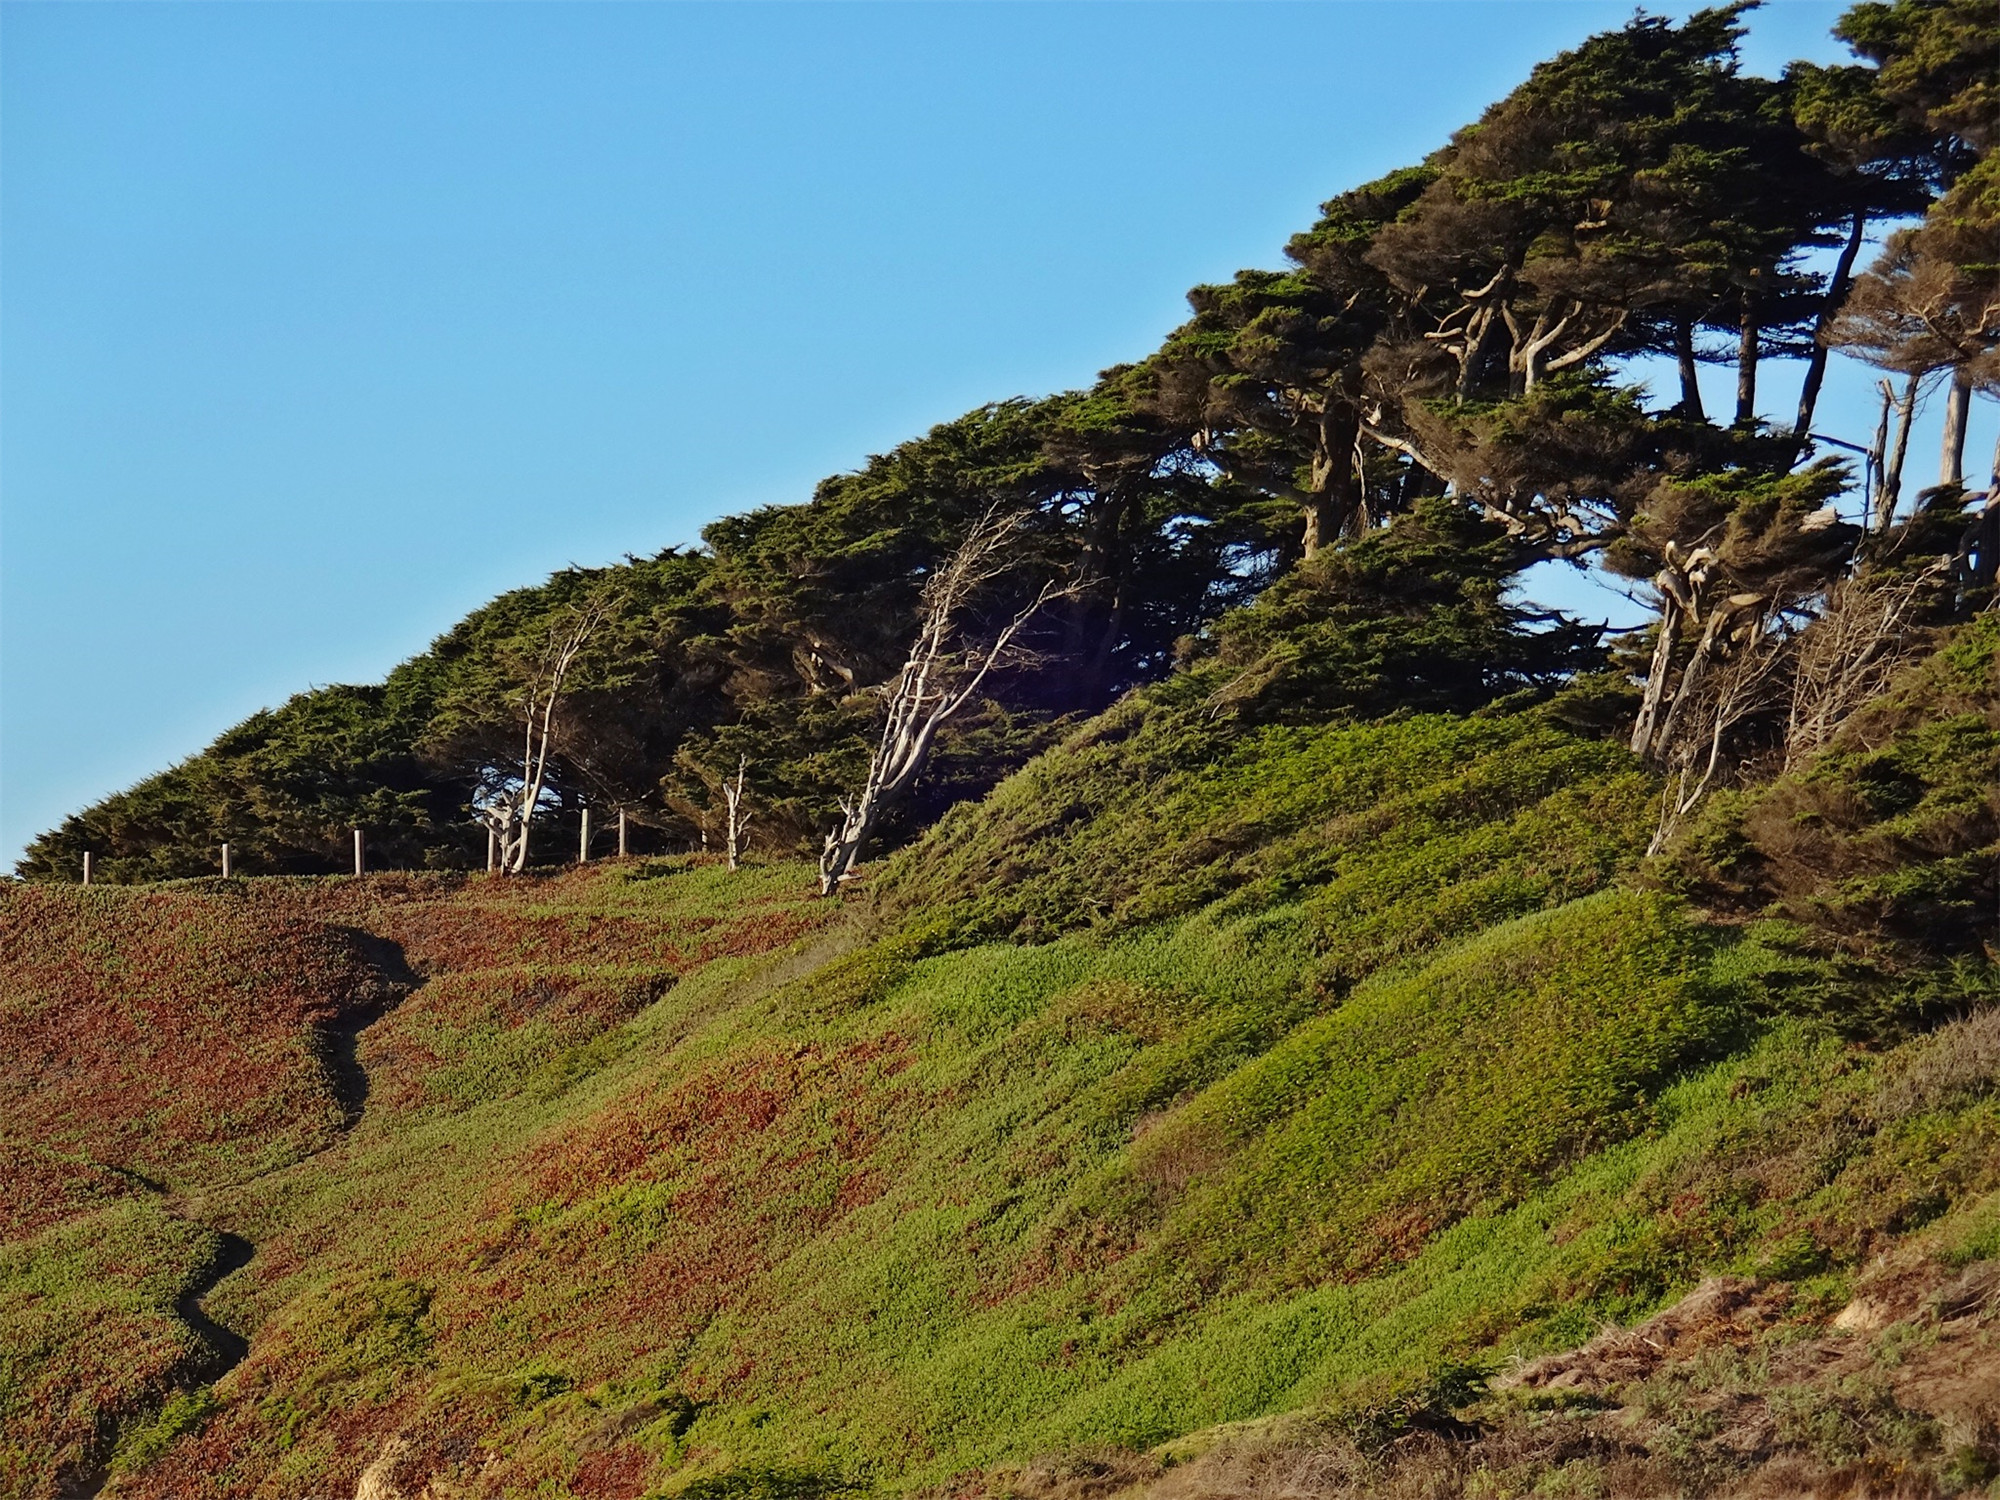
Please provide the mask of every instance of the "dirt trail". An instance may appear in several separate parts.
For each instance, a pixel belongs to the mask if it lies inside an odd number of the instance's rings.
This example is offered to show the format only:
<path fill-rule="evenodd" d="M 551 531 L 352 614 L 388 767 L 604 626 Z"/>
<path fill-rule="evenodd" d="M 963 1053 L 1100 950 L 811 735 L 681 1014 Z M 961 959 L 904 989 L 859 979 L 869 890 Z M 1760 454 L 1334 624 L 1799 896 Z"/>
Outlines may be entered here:
<path fill-rule="evenodd" d="M 174 1303 L 175 1314 L 189 1326 L 208 1348 L 208 1355 L 191 1362 L 186 1377 L 196 1384 L 211 1383 L 236 1366 L 247 1355 L 249 1344 L 246 1337 L 209 1316 L 204 1301 L 223 1279 L 248 1265 L 256 1253 L 253 1243 L 237 1235 L 196 1224 L 218 1235 L 220 1244 L 210 1266 L 183 1290 Z"/>
<path fill-rule="evenodd" d="M 316 1029 L 329 1087 L 342 1112 L 340 1131 L 318 1150 L 274 1170 L 287 1171 L 328 1151 L 347 1137 L 363 1120 L 371 1083 L 359 1055 L 361 1033 L 392 1010 L 424 981 L 408 965 L 400 944 L 357 929 L 349 929 L 362 949 L 377 982 L 368 1004 Z M 248 1266 L 256 1254 L 256 1245 L 243 1237 L 182 1213 L 178 1206 L 169 1204 L 166 1210 L 181 1221 L 216 1234 L 221 1242 L 212 1263 L 174 1302 L 175 1313 L 208 1347 L 211 1356 L 192 1363 L 187 1377 L 196 1383 L 211 1383 L 239 1364 L 248 1353 L 249 1339 L 209 1316 L 205 1300 L 225 1278 Z"/>
<path fill-rule="evenodd" d="M 340 1130 L 325 1145 L 273 1171 L 289 1171 L 340 1144 L 364 1119 L 371 1081 L 360 1059 L 360 1036 L 425 982 L 408 964 L 400 944 L 358 929 L 348 929 L 360 945 L 378 982 L 368 1004 L 316 1029 L 328 1085 L 342 1112 Z M 210 1315 L 207 1300 L 224 1280 L 251 1264 L 258 1250 L 254 1242 L 185 1211 L 163 1185 L 123 1168 L 111 1168 L 161 1197 L 163 1210 L 175 1220 L 218 1236 L 216 1254 L 175 1298 L 172 1311 L 196 1336 L 202 1347 L 188 1358 L 174 1379 L 177 1389 L 212 1384 L 242 1363 L 249 1353 L 250 1339 Z M 97 1500 L 110 1480 L 109 1453 L 101 1450 L 57 1488 L 58 1500 Z M 243 1180 L 224 1187 L 243 1187 Z"/>

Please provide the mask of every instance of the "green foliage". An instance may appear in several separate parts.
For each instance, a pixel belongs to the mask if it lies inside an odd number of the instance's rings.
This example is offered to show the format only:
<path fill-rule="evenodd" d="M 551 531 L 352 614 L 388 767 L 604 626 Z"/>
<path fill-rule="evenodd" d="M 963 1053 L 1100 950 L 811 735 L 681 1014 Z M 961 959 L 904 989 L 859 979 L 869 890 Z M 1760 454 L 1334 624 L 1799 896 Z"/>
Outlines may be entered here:
<path fill-rule="evenodd" d="M 1726 1048 L 1742 997 L 1707 977 L 1702 943 L 1674 917 L 1641 897 L 1606 895 L 1499 928 L 1408 976 L 1364 986 L 1333 1013 L 1301 1026 L 1263 1057 L 1243 1067 L 1147 1141 L 1151 1154 L 1207 1150 L 1217 1158 L 1200 1191 L 1178 1206 L 1162 1254 L 1200 1280 L 1233 1281 L 1224 1268 L 1245 1258 L 1275 1266 L 1293 1284 L 1365 1269 L 1479 1203 L 1513 1199 L 1552 1168 L 1636 1128 L 1634 1113 L 1657 1084 L 1701 1052 Z"/>
<path fill-rule="evenodd" d="M 1995 120 L 2000 117 L 2000 23 L 1979 0 L 1866 0 L 1843 14 L 1835 33 L 1879 68 L 1880 91 L 1887 99 L 1929 129 L 1950 132 L 1976 147 L 1992 146 Z"/>
<path fill-rule="evenodd" d="M 1395 712 L 1470 711 L 1500 698 L 1551 686 L 1597 664 L 1597 631 L 1508 604 L 1503 594 L 1523 555 L 1501 528 L 1448 501 L 1426 500 L 1393 526 L 1294 570 L 1250 606 L 1217 623 L 1215 663 L 1170 686 L 1167 700 L 1186 705 L 1202 692 L 1210 709 L 1253 721 L 1279 719 L 1320 721 L 1335 716 L 1377 717 Z"/>
<path fill-rule="evenodd" d="M 93 851 L 98 878 L 119 883 L 212 874 L 218 870 L 218 845 L 230 842 L 237 869 L 289 873 L 343 868 L 350 828 L 365 825 L 380 857 L 408 864 L 469 857 L 469 829 L 455 828 L 455 788 L 438 782 L 418 761 L 413 742 L 426 708 L 421 695 L 396 692 L 393 687 L 329 687 L 306 692 L 227 731 L 207 751 L 75 815 L 31 845 L 19 873 L 46 878 L 77 880 L 84 849 Z"/>
<path fill-rule="evenodd" d="M 210 1388 L 203 1386 L 191 1392 L 175 1391 L 151 1420 L 122 1429 L 109 1466 L 114 1474 L 129 1474 L 146 1468 L 182 1438 L 199 1432 L 222 1406 Z"/>
<path fill-rule="evenodd" d="M 856 1492 L 864 1487 L 839 1477 L 810 1469 L 755 1465 L 701 1478 L 674 1492 L 682 1500 L 822 1500 L 827 1497 Z"/>
<path fill-rule="evenodd" d="M 175 1304 L 214 1259 L 216 1235 L 164 1214 L 153 1201 L 139 1201 L 80 1216 L 33 1237 L 0 1244 L 0 1482 L 10 1494 L 35 1494 L 58 1472 L 80 1469 L 122 1417 L 161 1402 L 185 1369 L 200 1363 L 207 1351 L 198 1336 L 178 1317 Z M 211 1409 L 197 1394 L 171 1406 L 180 1424 L 168 1432 L 164 1417 L 135 1431 L 126 1459 L 134 1468 L 207 1418 Z"/>
<path fill-rule="evenodd" d="M 1352 726 L 1274 725 L 1233 733 L 1202 709 L 1161 708 L 1137 701 L 1124 706 L 1005 783 L 986 803 L 957 812 L 886 868 L 875 888 L 888 911 L 908 915 L 921 940 L 933 946 L 1004 934 L 1036 940 L 1079 928 L 1113 930 L 1184 913 L 1217 899 L 1233 914 L 1297 901 L 1319 947 L 1318 981 L 1338 989 L 1382 963 L 1454 935 L 1597 888 L 1635 857 L 1651 814 L 1651 785 L 1620 750 L 1574 735 L 1534 713 L 1486 718 L 1431 716 Z"/>
<path fill-rule="evenodd" d="M 1762 932 L 1705 928 L 1665 897 L 1602 888 L 1647 830 L 1645 783 L 1612 750 L 1525 715 L 1260 730 L 1247 756 L 1212 769 L 1211 808 L 1268 785 L 1266 815 L 1240 836 L 1239 870 L 1285 873 L 1283 888 L 1246 879 L 1038 945 L 944 946 L 922 908 L 814 937 L 808 869 L 645 864 L 521 882 L 412 880 L 349 908 L 431 978 L 362 1038 L 369 1106 L 347 1140 L 288 1169 L 209 1194 L 268 1267 L 210 1299 L 255 1335 L 214 1410 L 134 1475 L 155 1495 L 200 1494 L 211 1465 L 299 1485 L 404 1433 L 410 1474 L 449 1475 L 482 1452 L 521 1490 L 629 1472 L 654 1489 L 934 1484 L 974 1466 L 1095 1442 L 1151 1444 L 1213 1424 L 1326 1404 L 1381 1436 L 1439 1420 L 1464 1391 L 1437 1382 L 1634 1317 L 1715 1268 L 1820 1276 L 2000 1188 L 2000 1107 L 1972 1030 L 1866 1057 L 1787 1022 L 1760 1036 L 1775 990 L 1818 962 L 1769 949 Z M 680 979 L 601 1013 L 611 1044 L 578 1052 L 555 1037 L 488 1088 L 441 1096 L 428 1079 L 456 1076 L 448 1040 L 476 1012 L 528 1034 L 603 952 Z M 99 1299 L 93 1246 L 122 1265 L 176 1264 L 158 1250 L 108 1238 L 103 1215 L 39 1240 L 35 1291 L 8 1305 L 49 1317 L 48 1286 Z M 1426 861 L 1480 870 L 1479 840 L 1520 863 L 1506 899 L 1451 907 L 1453 881 L 1406 891 Z M 1140 791 L 1072 829 L 1082 849 L 1131 824 L 1165 834 L 1176 804 Z M 126 1347 L 144 1324 L 83 1320 L 82 1309 L 23 1348 Z M 1328 797 L 1401 798 L 1380 818 L 1326 816 Z M 259 883 L 252 905 L 319 889 Z M 183 1283 L 168 1271 L 149 1306 L 168 1308 Z M 547 1065 L 563 1068 L 560 1088 L 522 1087 Z M 1374 853 L 1408 824 L 1403 862 Z M 1399 912 L 1370 937 L 1359 911 Z M 157 1411 L 168 1381 L 125 1408 Z"/>

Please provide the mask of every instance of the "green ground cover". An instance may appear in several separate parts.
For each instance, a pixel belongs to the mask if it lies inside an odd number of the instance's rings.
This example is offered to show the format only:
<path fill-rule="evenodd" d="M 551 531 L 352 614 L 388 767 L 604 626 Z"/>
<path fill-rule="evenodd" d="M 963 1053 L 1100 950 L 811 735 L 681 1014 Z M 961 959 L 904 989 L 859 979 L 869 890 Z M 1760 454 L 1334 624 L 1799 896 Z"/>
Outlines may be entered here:
<path fill-rule="evenodd" d="M 1888 1238 L 1976 1206 L 1996 1187 L 2000 1123 L 1985 1055 L 1947 1029 L 1864 1048 L 1797 1001 L 1832 972 L 1791 923 L 1709 924 L 1679 896 L 1627 880 L 1653 821 L 1649 785 L 1625 759 L 1542 713 L 1265 728 L 1204 764 L 1167 707 L 1112 734 L 1082 735 L 893 862 L 874 896 L 816 902 L 808 866 L 638 862 L 516 882 L 440 876 L 173 887 L 111 898 L 261 908 L 292 933 L 365 933 L 376 983 L 402 986 L 353 1044 L 368 1089 L 354 1120 L 292 1163 L 79 1211 L 8 1249 L 0 1325 L 9 1348 L 93 1348 L 62 1441 L 111 1461 L 121 1495 L 284 1494 L 354 1485 L 368 1465 L 516 1494 L 823 1493 L 847 1484 L 902 1489 L 1076 1445 L 1149 1445 L 1290 1409 L 1376 1406 L 1645 1311 L 1719 1267 L 1787 1278 L 1823 1302 Z M 63 1456 L 23 1414 L 48 1391 L 17 1362 L 0 1382 L 16 1475 Z M 110 1313 L 88 1256 L 142 1232 L 175 1244 Z M 192 1287 L 215 1323 L 249 1336 L 247 1357 L 212 1382 L 176 1302 Z M 254 1258 L 207 1288 L 216 1233 L 254 1245 Z M 1059 788 L 1080 800 L 1046 838 L 1021 828 Z M 1096 909 L 1070 897 L 1122 869 L 1133 894 Z M 1133 774 L 1168 739 L 1155 775 Z"/>

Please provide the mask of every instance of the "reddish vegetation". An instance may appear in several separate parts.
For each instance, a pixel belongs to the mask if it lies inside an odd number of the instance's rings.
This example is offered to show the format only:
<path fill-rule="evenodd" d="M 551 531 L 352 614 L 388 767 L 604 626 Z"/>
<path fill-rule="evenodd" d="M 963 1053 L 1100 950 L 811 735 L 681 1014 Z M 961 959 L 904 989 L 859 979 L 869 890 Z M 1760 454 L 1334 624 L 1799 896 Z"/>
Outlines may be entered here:
<path fill-rule="evenodd" d="M 579 1463 L 570 1481 L 570 1489 L 583 1500 L 635 1500 L 643 1493 L 654 1462 L 652 1455 L 635 1445 L 625 1444 L 608 1451 L 588 1454 Z"/>
<path fill-rule="evenodd" d="M 539 1019 L 572 1045 L 623 1021 L 666 990 L 674 975 L 713 957 L 763 952 L 797 939 L 827 918 L 820 908 L 664 923 L 642 912 L 579 912 L 556 905 L 591 874 L 475 886 L 463 877 L 384 876 L 365 882 L 273 882 L 143 893 L 34 887 L 8 892 L 0 909 L 0 1139 L 10 1190 L 0 1202 L 0 1238 L 14 1238 L 152 1186 L 194 1188 L 285 1163 L 332 1141 L 345 1118 L 323 1033 L 367 1019 L 399 993 L 390 969 L 405 965 L 423 984 L 408 1016 L 371 1027 L 363 1059 L 383 1105 L 419 1103 L 440 1057 L 422 1039 L 442 1023 L 510 1028 Z M 602 964 L 615 955 L 617 971 L 548 972 Z"/>
<path fill-rule="evenodd" d="M 510 881 L 393 874 L 354 881 L 201 882 L 163 891 L 18 888 L 0 897 L 0 1084 L 0 1240 L 22 1240 L 133 1197 L 173 1205 L 181 1194 L 239 1185 L 340 1142 L 364 1093 L 371 1118 L 433 1103 L 456 1104 L 449 1079 L 468 1045 L 534 1025 L 527 1051 L 495 1053 L 517 1068 L 556 1059 L 633 1016 L 701 962 L 782 948 L 828 920 L 830 908 L 799 896 L 736 902 L 725 918 L 666 899 L 627 901 L 598 869 Z M 894 1050 L 871 1045 L 820 1055 L 770 1056 L 662 1091 L 646 1086 L 610 1107 L 575 1140 L 532 1145 L 523 1161 L 467 1161 L 458 1169 L 490 1177 L 493 1215 L 467 1231 L 470 1273 L 444 1286 L 424 1325 L 474 1355 L 488 1314 L 558 1278 L 584 1299 L 553 1319 L 528 1297 L 521 1314 L 575 1351 L 615 1326 L 654 1346 L 681 1336 L 715 1311 L 732 1279 L 769 1258 L 752 1222 L 774 1235 L 807 1199 L 807 1219 L 846 1211 L 873 1195 L 861 1173 L 821 1184 L 810 1158 L 764 1160 L 758 1126 L 796 1116 L 861 1152 L 880 1126 L 861 1101 L 863 1078 L 902 1065 Z M 228 1384 L 236 1395 L 143 1475 L 143 1493 L 190 1498 L 251 1489 L 286 1442 L 275 1434 L 295 1393 L 324 1388 L 345 1336 L 325 1325 L 353 1316 L 365 1342 L 369 1287 L 335 1295 L 302 1325 L 266 1320 Z M 56 1432 L 43 1409 L 30 1444 L 74 1478 L 117 1421 L 203 1373 L 214 1357 L 163 1303 L 137 1319 L 97 1317 L 87 1346 L 64 1347 L 71 1412 Z M 343 1491 L 394 1442 L 384 1477 L 475 1471 L 487 1463 L 474 1441 L 504 1415 L 482 1399 L 426 1400 L 422 1381 L 402 1378 L 362 1402 L 334 1400 L 311 1415 L 329 1494 Z M 529 1181 L 568 1202 L 615 1184 L 672 1177 L 678 1233 L 650 1252 L 610 1242 L 605 1225 L 509 1227 Z M 261 1240 L 247 1277 L 262 1307 L 284 1306 L 294 1277 L 322 1278 L 338 1227 L 310 1218 Z M 535 1478 L 608 1499 L 640 1493 L 648 1461 L 642 1449 L 610 1444 L 559 1473 L 523 1454 Z M 434 1285 L 440 1249 L 431 1245 L 401 1270 Z M 760 1205 L 727 1236 L 720 1230 L 729 1203 Z M 476 1074 L 474 1089 L 519 1086 Z M 46 1474 L 22 1482 L 46 1493 Z"/>
<path fill-rule="evenodd" d="M 638 909 L 590 909 L 601 872 L 584 869 L 553 875 L 495 881 L 458 875 L 385 875 L 358 882 L 300 883 L 300 895 L 329 920 L 347 922 L 396 943 L 412 969 L 427 976 L 518 966 L 601 965 L 609 961 L 633 968 L 679 973 L 715 957 L 769 952 L 825 924 L 833 914 L 825 904 L 774 900 L 741 904 L 728 917 Z"/>
<path fill-rule="evenodd" d="M 330 1141 L 343 1115 L 319 1040 L 320 1029 L 360 1017 L 387 997 L 357 935 L 320 920 L 226 895 L 188 891 L 135 897 L 36 887 L 7 892 L 0 911 L 0 1137 L 11 1158 L 10 1190 L 0 1202 L 0 1237 L 15 1237 L 142 1185 L 104 1170 L 108 1165 L 174 1187 L 196 1186 L 290 1160 Z"/>
<path fill-rule="evenodd" d="M 513 1301 L 524 1284 L 561 1264 L 565 1280 L 599 1283 L 596 1294 L 534 1333 L 553 1347 L 582 1351 L 642 1342 L 646 1351 L 669 1346 L 699 1327 L 788 1245 L 872 1199 L 876 1178 L 861 1167 L 884 1127 L 879 1096 L 868 1084 L 907 1065 L 901 1043 L 877 1041 L 826 1052 L 808 1048 L 704 1071 L 668 1087 L 647 1085 L 603 1110 L 595 1122 L 546 1140 L 524 1154 L 495 1186 L 475 1241 L 453 1251 L 487 1268 L 484 1279 L 469 1286 L 454 1318 L 471 1332 L 488 1309 Z M 661 1187 L 671 1205 L 673 1233 L 622 1244 L 599 1214 L 565 1218 L 559 1212 L 606 1193 Z M 799 1149 L 802 1127 L 811 1147 Z"/>
<path fill-rule="evenodd" d="M 147 1191 L 142 1183 L 129 1176 L 89 1162 L 64 1159 L 22 1142 L 0 1140 L 0 1181 L 6 1184 L 6 1194 L 0 1198 L 0 1239 L 24 1238 L 65 1219 L 96 1211 L 124 1198 L 142 1195 Z"/>

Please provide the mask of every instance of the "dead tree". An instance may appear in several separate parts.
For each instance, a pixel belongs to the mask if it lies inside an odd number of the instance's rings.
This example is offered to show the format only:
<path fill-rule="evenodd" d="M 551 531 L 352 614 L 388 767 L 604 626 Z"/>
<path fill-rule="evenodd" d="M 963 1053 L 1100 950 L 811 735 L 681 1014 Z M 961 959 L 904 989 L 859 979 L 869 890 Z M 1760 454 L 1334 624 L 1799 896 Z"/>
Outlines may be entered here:
<path fill-rule="evenodd" d="M 1925 650 L 1926 634 L 1914 627 L 1926 604 L 1950 584 L 1952 559 L 1945 555 L 1906 575 L 1843 579 L 1829 590 L 1815 617 L 1802 629 L 1794 628 L 1808 601 L 1794 597 L 1782 608 L 1763 596 L 1733 595 L 1708 605 L 1706 624 L 1650 744 L 1651 759 L 1666 773 L 1659 824 L 1648 853 L 1658 853 L 1708 793 L 1740 777 L 1744 752 L 1781 748 L 1785 770 L 1826 744 L 1850 715 L 1883 692 L 1898 670 Z"/>
<path fill-rule="evenodd" d="M 1724 681 L 1709 689 L 1705 680 L 1731 659 L 1731 652 L 1754 652 L 1765 635 L 1773 600 L 1759 592 L 1732 593 L 1709 603 L 1704 620 L 1697 604 L 1687 609 L 1686 619 L 1702 628 L 1670 691 L 1667 687 L 1674 641 L 1667 627 L 1680 624 L 1680 611 L 1663 606 L 1660 638 L 1632 741 L 1633 751 L 1663 766 L 1670 766 L 1688 731 L 1682 720 L 1699 712 L 1714 695 L 1737 692 Z"/>
<path fill-rule="evenodd" d="M 849 877 L 877 832 L 883 815 L 905 795 L 922 772 L 939 729 L 969 703 L 993 669 L 1009 657 L 1023 628 L 1045 604 L 1076 592 L 1077 585 L 1050 582 L 993 634 L 976 644 L 963 639 L 966 617 L 986 585 L 1019 565 L 1023 537 L 1031 512 L 992 508 L 977 521 L 953 555 L 928 581 L 922 595 L 919 629 L 902 667 L 889 686 L 887 715 L 862 788 L 853 797 L 840 800 L 841 822 L 827 834 L 820 860 L 820 893 L 831 894 Z"/>
<path fill-rule="evenodd" d="M 1700 712 L 1723 686 L 1708 681 L 1738 656 L 1815 614 L 1830 586 L 1851 566 L 1860 531 L 1842 521 L 1832 496 L 1842 475 L 1823 461 L 1812 486 L 1793 501 L 1773 506 L 1719 506 L 1695 491 L 1669 483 L 1658 486 L 1639 519 L 1645 527 L 1669 534 L 1656 555 L 1660 567 L 1652 580 L 1660 598 L 1660 615 L 1643 697 L 1629 741 L 1633 753 L 1670 772 L 1689 731 L 1680 721 Z M 1815 510 L 1804 507 L 1816 492 L 1822 503 Z"/>
<path fill-rule="evenodd" d="M 1668 775 L 1662 796 L 1659 822 L 1647 853 L 1660 853 L 1684 820 L 1713 788 L 1738 773 L 1740 759 L 1732 751 L 1740 729 L 1783 705 L 1786 672 L 1793 650 L 1793 639 L 1765 633 L 1762 611 L 1752 614 L 1733 655 L 1696 659 L 1715 663 L 1699 681 L 1685 683 L 1676 698 L 1656 754 Z"/>
<path fill-rule="evenodd" d="M 509 777 L 475 804 L 475 812 L 494 834 L 498 849 L 499 872 L 518 875 L 527 869 L 530 827 L 545 787 L 551 747 L 559 727 L 557 715 L 567 679 L 586 645 L 608 616 L 609 602 L 600 597 L 578 606 L 551 624 L 540 654 L 527 673 L 521 700 L 523 744 L 519 777 Z"/>
<path fill-rule="evenodd" d="M 1658 760 L 1666 734 L 1666 718 L 1673 701 L 1668 691 L 1673 679 L 1674 656 L 1684 621 L 1700 620 L 1702 593 L 1718 562 L 1713 549 L 1704 544 L 1687 549 L 1671 538 L 1664 546 L 1661 566 L 1653 581 L 1660 597 L 1660 617 L 1644 694 L 1630 738 L 1631 751 L 1644 758 Z M 1711 630 L 1704 633 L 1712 648 L 1715 620 L 1711 615 Z"/>
<path fill-rule="evenodd" d="M 1878 581 L 1859 576 L 1836 584 L 1821 615 L 1798 638 L 1785 739 L 1786 770 L 1824 746 L 1853 712 L 1882 693 L 1900 668 L 1927 648 L 1929 636 L 1913 627 L 1925 604 L 1950 582 L 1952 559 L 1943 556 L 1916 571 Z"/>
<path fill-rule="evenodd" d="M 1893 234 L 1872 268 L 1859 279 L 1838 317 L 1822 332 L 1827 341 L 1883 368 L 1917 377 L 1945 371 L 1947 379 L 1939 485 L 1963 485 L 1963 456 L 1973 392 L 2000 386 L 2000 272 L 1994 268 L 1993 253 L 2000 242 L 1990 230 L 1968 224 L 1927 222 L 1923 227 Z"/>
<path fill-rule="evenodd" d="M 738 868 L 743 839 L 749 823 L 746 801 L 747 755 L 741 755 L 735 781 L 724 781 L 721 788 L 726 808 L 726 866 L 732 871 Z"/>
<path fill-rule="evenodd" d="M 1871 524 L 1874 531 L 1885 532 L 1894 524 L 1895 513 L 1900 500 L 1902 476 L 1907 455 L 1911 427 L 1917 405 L 1922 376 L 1920 372 L 1907 374 L 1899 395 L 1887 379 L 1879 383 L 1882 405 L 1875 446 L 1876 487 L 1871 500 Z M 1895 421 L 1893 440 L 1889 431 L 1892 411 Z"/>

